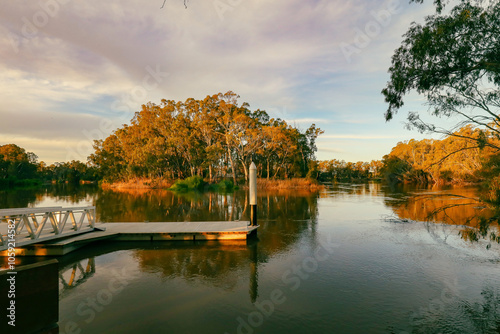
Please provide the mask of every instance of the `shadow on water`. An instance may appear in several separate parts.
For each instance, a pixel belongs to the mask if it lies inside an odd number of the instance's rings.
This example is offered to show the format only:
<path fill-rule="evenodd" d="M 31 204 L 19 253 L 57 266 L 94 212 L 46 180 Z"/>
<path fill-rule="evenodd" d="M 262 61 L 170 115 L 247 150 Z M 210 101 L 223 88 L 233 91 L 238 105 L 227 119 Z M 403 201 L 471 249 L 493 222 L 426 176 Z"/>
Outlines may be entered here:
<path fill-rule="evenodd" d="M 165 280 L 170 280 L 180 278 L 187 282 L 200 283 L 226 290 L 232 290 L 240 278 L 239 275 L 242 270 L 248 272 L 250 285 L 249 294 L 250 300 L 254 301 L 258 293 L 258 275 L 257 242 L 204 242 L 200 241 L 186 242 L 141 242 L 102 242 L 67 255 L 59 259 L 60 298 L 64 298 L 74 289 L 93 277 L 96 272 L 96 266 L 95 259 L 103 255 L 123 251 L 131 251 L 139 272 L 156 275 Z M 132 276 L 137 273 L 131 272 Z"/>

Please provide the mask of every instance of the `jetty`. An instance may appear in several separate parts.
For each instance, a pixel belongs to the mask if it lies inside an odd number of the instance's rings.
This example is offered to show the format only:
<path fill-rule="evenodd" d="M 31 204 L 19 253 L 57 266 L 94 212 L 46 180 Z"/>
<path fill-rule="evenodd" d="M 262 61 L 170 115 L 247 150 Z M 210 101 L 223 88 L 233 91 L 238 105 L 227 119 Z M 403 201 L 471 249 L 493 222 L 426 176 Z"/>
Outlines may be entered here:
<path fill-rule="evenodd" d="M 252 224 L 248 221 L 217 221 L 195 222 L 128 222 L 96 223 L 95 206 L 85 207 L 55 207 L 4 209 L 0 209 L 0 256 L 10 256 L 14 252 L 16 256 L 62 256 L 87 245 L 100 241 L 188 241 L 211 240 L 219 241 L 230 240 L 246 240 L 256 235 L 258 226 Z"/>

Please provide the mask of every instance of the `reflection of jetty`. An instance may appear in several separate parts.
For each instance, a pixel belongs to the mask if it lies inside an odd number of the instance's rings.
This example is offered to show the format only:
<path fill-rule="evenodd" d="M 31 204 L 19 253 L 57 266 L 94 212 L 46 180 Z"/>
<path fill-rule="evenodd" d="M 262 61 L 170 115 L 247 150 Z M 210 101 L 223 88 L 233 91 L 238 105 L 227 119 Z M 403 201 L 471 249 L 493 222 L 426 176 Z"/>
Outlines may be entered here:
<path fill-rule="evenodd" d="M 62 288 L 59 292 L 59 297 L 60 297 L 67 293 L 72 289 L 86 282 L 88 278 L 92 277 L 95 273 L 96 270 L 95 265 L 95 257 L 87 258 L 87 264 L 85 270 L 83 267 L 81 261 L 74 263 L 70 266 L 59 268 L 59 278 Z M 65 279 L 64 274 L 69 271 L 71 269 L 71 274 L 69 279 Z M 76 276 L 79 270 L 79 277 Z"/>
<path fill-rule="evenodd" d="M 181 240 L 186 241 L 209 240 L 245 240 L 256 234 L 257 226 L 250 226 L 248 221 L 194 222 L 171 222 L 155 223 L 157 222 L 95 224 L 95 207 L 71 208 L 51 207 L 49 208 L 5 209 L 0 211 L 1 228 L 0 233 L 0 255 L 7 255 L 9 244 L 9 237 L 6 232 L 8 225 L 4 223 L 11 221 L 9 233 L 12 233 L 12 226 L 15 225 L 15 233 L 16 255 L 39 256 L 63 255 L 93 242 L 101 240 L 126 241 L 170 241 Z"/>

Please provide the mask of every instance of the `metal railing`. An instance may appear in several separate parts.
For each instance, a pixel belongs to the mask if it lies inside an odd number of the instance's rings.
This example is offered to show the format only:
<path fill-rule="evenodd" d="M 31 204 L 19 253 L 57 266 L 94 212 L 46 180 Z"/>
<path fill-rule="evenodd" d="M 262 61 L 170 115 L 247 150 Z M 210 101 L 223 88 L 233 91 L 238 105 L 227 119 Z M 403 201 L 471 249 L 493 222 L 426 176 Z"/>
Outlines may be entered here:
<path fill-rule="evenodd" d="M 59 207 L 26 208 L 10 209 L 0 209 L 0 251 L 7 249 L 9 242 L 15 241 L 16 247 L 77 234 L 95 229 L 95 206 L 88 206 L 86 207 L 71 207 L 67 208 Z M 9 236 L 7 233 L 9 225 L 14 227 L 14 233 Z M 14 240 L 11 239 L 14 234 Z M 67 223 L 71 220 L 71 224 Z M 10 232 L 13 232 L 11 227 Z"/>

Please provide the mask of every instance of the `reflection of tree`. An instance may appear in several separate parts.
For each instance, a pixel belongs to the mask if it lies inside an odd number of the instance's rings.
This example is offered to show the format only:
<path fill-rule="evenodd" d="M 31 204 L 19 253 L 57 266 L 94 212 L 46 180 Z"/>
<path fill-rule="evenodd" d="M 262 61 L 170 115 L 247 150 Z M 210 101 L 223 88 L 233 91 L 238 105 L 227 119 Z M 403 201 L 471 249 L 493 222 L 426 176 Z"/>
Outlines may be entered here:
<path fill-rule="evenodd" d="M 119 191 L 103 190 L 96 202 L 98 218 L 102 221 L 113 222 L 139 222 L 144 221 L 161 222 L 184 221 L 224 221 L 239 220 L 245 211 L 247 198 L 245 194 L 241 195 L 215 193 L 211 192 L 207 193 L 192 192 L 176 194 L 167 190 L 136 190 L 129 189 Z"/>
<path fill-rule="evenodd" d="M 317 192 L 300 192 L 287 190 L 289 191 L 269 192 L 262 192 L 258 197 L 257 205 L 258 207 L 258 222 L 260 226 L 258 230 L 259 238 L 259 260 L 265 262 L 268 257 L 275 253 L 291 248 L 301 237 L 308 236 L 315 238 L 318 215 Z"/>
<path fill-rule="evenodd" d="M 465 314 L 466 317 L 470 322 L 474 329 L 472 332 L 481 333 L 500 333 L 500 298 L 498 291 L 494 291 L 491 287 L 482 291 L 481 294 L 484 300 L 482 303 L 477 303 L 471 304 L 467 302 L 463 302 Z"/>
<path fill-rule="evenodd" d="M 98 220 L 112 222 L 140 222 L 144 221 L 159 222 L 182 221 L 216 221 L 249 220 L 247 191 L 238 191 L 228 194 L 209 192 L 205 193 L 193 192 L 178 194 L 165 190 L 129 190 L 122 191 L 103 191 L 96 202 Z M 318 211 L 317 204 L 317 193 L 308 191 L 300 192 L 287 190 L 289 191 L 261 192 L 258 197 L 258 209 L 260 248 L 260 254 L 271 254 L 292 244 L 300 237 L 303 232 L 314 228 L 317 222 Z"/>
<path fill-rule="evenodd" d="M 292 247 L 302 237 L 314 236 L 318 213 L 317 202 L 317 194 L 309 192 L 280 191 L 278 192 L 262 192 L 258 198 L 259 240 L 254 244 L 239 242 L 233 244 L 205 242 L 186 243 L 152 244 L 162 249 L 137 250 L 135 255 L 143 271 L 160 273 L 163 277 L 170 278 L 181 276 L 189 282 L 196 278 L 208 284 L 223 288 L 231 289 L 241 280 L 241 276 L 250 277 L 249 283 L 250 297 L 253 302 L 258 296 L 258 264 L 267 262 L 269 258 Z M 99 198 L 96 206 L 102 219 L 118 221 L 179 221 L 188 220 L 199 221 L 239 219 L 247 221 L 249 212 L 245 210 L 248 202 L 246 191 L 238 191 L 230 194 L 210 193 L 190 193 L 178 195 L 168 191 L 161 190 L 116 191 L 103 192 Z"/>
<path fill-rule="evenodd" d="M 382 188 L 382 184 L 377 182 L 348 183 L 334 183 L 327 191 L 323 191 L 319 193 L 319 198 L 335 198 L 339 199 L 351 196 L 379 196 L 380 192 Z"/>
<path fill-rule="evenodd" d="M 76 185 L 68 183 L 69 184 L 55 184 L 50 186 L 45 189 L 47 190 L 43 192 L 43 196 L 54 199 L 58 200 L 62 199 L 66 202 L 73 204 L 78 204 L 81 202 L 87 202 L 91 203 L 94 202 L 98 194 L 99 188 L 97 185 L 93 184 Z"/>
<path fill-rule="evenodd" d="M 251 261 L 251 248 L 247 248 L 246 244 L 241 242 L 234 244 L 221 244 L 209 242 L 191 244 L 177 244 L 160 251 L 156 249 L 141 250 L 137 250 L 134 256 L 138 260 L 139 266 L 144 272 L 158 273 L 163 277 L 171 279 L 177 277 L 181 277 L 188 282 L 193 282 L 195 278 L 197 282 L 201 281 L 210 285 L 229 290 L 235 287 L 241 278 L 241 269 L 247 272 Z"/>
<path fill-rule="evenodd" d="M 411 317 L 413 328 L 412 333 L 500 333 L 500 297 L 497 291 L 490 288 L 486 288 L 481 292 L 482 298 L 481 302 L 472 303 L 467 299 L 460 299 L 456 296 L 447 297 L 433 302 L 426 308 L 422 308 L 415 314 Z M 450 321 L 450 319 L 460 319 L 460 321 Z M 446 298 L 452 298 L 448 301 Z"/>
<path fill-rule="evenodd" d="M 78 204 L 83 201 L 90 203 L 94 201 L 98 191 L 98 187 L 96 185 L 88 184 L 84 185 L 62 184 L 55 184 L 37 188 L 18 188 L 0 191 L 0 208 L 23 208 L 31 206 L 36 206 L 38 202 L 46 199 L 63 200 L 72 204 Z"/>
<path fill-rule="evenodd" d="M 31 204 L 35 203 L 37 199 L 37 192 L 35 192 L 31 189 L 22 189 L 13 189 L 5 191 L 6 190 L 0 191 L 0 208 L 22 208 L 27 207 Z M 38 192 L 39 195 L 42 192 Z"/>
<path fill-rule="evenodd" d="M 459 232 L 463 239 L 473 241 L 478 241 L 481 237 L 499 242 L 500 240 L 495 231 L 498 226 L 497 221 L 498 213 L 498 209 L 486 203 L 480 199 L 481 195 L 477 188 L 463 187 L 464 188 L 444 189 L 435 188 L 427 191 L 409 192 L 402 192 L 406 195 L 384 199 L 386 204 L 391 208 L 400 220 L 408 220 L 441 223 L 449 225 L 456 225 L 461 227 Z"/>
<path fill-rule="evenodd" d="M 259 263 L 266 263 L 270 257 L 292 248 L 303 238 L 315 238 L 318 216 L 317 193 L 303 190 L 261 191 L 258 197 L 259 240 L 253 243 L 238 242 L 234 244 L 209 242 L 167 243 L 160 242 L 134 243 L 116 242 L 98 243 L 69 254 L 61 259 L 61 267 L 72 268 L 66 275 L 66 282 L 79 280 L 79 273 L 85 272 L 85 265 L 79 263 L 89 258 L 121 249 L 133 249 L 142 270 L 159 273 L 165 277 L 183 277 L 188 281 L 201 281 L 214 286 L 230 289 L 243 278 L 248 280 L 251 301 L 257 299 Z M 175 194 L 167 190 L 133 189 L 116 191 L 99 189 L 94 187 L 80 187 L 56 186 L 40 190 L 31 190 L 26 193 L 30 196 L 29 204 L 48 197 L 69 199 L 74 202 L 85 200 L 96 206 L 98 221 L 121 222 L 216 221 L 249 220 L 247 191 L 239 191 L 224 194 L 212 192 Z M 71 279 L 74 270 L 75 277 Z"/>

